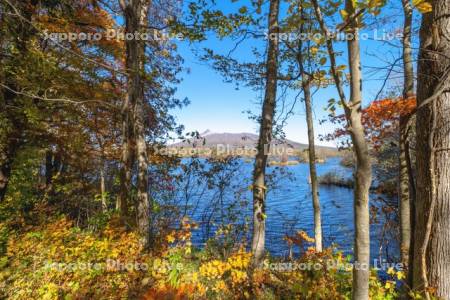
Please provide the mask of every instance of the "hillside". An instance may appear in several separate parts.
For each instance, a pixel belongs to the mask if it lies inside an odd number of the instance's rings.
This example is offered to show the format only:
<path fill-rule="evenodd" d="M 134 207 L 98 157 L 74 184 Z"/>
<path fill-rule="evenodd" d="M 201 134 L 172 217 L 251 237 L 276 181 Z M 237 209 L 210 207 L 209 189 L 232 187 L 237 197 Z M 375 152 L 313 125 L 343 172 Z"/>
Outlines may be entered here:
<path fill-rule="evenodd" d="M 200 134 L 198 138 L 192 138 L 185 141 L 176 143 L 171 145 L 171 147 L 188 147 L 209 148 L 213 148 L 219 145 L 228 145 L 233 148 L 254 147 L 256 146 L 258 139 L 258 135 L 251 133 L 215 133 L 208 130 Z M 308 145 L 289 140 L 282 141 L 276 140 L 271 143 L 277 145 L 285 145 L 296 150 L 304 150 L 308 148 Z M 336 148 L 323 146 L 315 146 L 319 150 L 325 150 L 334 152 L 338 152 Z"/>

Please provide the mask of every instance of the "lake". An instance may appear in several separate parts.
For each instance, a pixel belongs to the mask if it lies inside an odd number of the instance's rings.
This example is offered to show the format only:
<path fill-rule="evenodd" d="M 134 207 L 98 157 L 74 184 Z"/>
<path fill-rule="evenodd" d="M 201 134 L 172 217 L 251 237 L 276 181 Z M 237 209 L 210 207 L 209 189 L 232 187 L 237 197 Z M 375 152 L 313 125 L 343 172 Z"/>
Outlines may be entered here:
<path fill-rule="evenodd" d="M 238 163 L 215 178 L 216 185 L 202 188 L 202 182 L 209 180 L 208 175 L 189 175 L 196 180 L 193 187 L 189 187 L 189 197 L 184 198 L 189 205 L 188 215 L 199 224 L 200 228 L 193 233 L 193 241 L 196 246 L 202 247 L 207 239 L 213 237 L 216 230 L 220 224 L 230 223 L 251 226 L 252 201 L 250 188 L 253 162 L 240 159 Z M 282 167 L 268 167 L 268 174 L 276 173 L 273 186 L 269 186 L 269 191 L 267 195 L 266 248 L 274 256 L 286 256 L 288 252 L 287 242 L 282 238 L 287 234 L 292 234 L 299 230 L 303 230 L 313 237 L 313 211 L 310 186 L 308 182 L 309 174 L 309 163 L 301 163 L 297 165 Z M 353 190 L 343 187 L 319 185 L 319 195 L 321 203 L 322 223 L 325 246 L 335 245 L 346 254 L 351 254 L 353 245 Z M 374 194 L 370 195 L 374 221 L 371 225 L 371 251 L 372 261 L 376 258 L 383 258 L 390 261 L 398 257 L 398 247 L 395 234 L 390 230 L 383 230 L 383 226 L 386 220 L 394 222 L 392 215 L 380 213 L 383 209 L 381 200 L 393 203 L 396 200 Z M 331 171 L 336 172 L 344 177 L 352 177 L 352 170 L 340 165 L 340 158 L 329 158 L 325 163 L 317 165 L 318 176 L 323 175 Z M 246 234 L 244 230 L 238 233 L 243 233 L 243 237 L 251 242 L 251 227 Z M 231 186 L 220 187 L 227 180 L 231 181 Z"/>

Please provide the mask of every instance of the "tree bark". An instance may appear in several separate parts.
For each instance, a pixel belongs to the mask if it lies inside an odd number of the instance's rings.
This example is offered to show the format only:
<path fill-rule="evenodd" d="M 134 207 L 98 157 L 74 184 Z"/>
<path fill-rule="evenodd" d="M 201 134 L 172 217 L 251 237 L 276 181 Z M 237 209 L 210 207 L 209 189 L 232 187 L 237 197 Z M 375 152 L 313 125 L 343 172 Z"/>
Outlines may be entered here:
<path fill-rule="evenodd" d="M 13 107 L 17 95 L 7 90 L 3 89 L 2 92 L 1 106 L 2 111 L 0 116 L 2 123 L 7 124 L 3 129 L 5 131 L 0 134 L 1 141 L 0 139 L 0 203 L 5 199 L 11 174 L 13 163 L 17 154 L 17 153 L 23 144 L 23 138 L 22 138 L 24 127 L 22 120 L 19 115 L 14 112 L 9 111 L 6 107 L 8 105 Z M 11 82 L 10 86 L 15 86 L 15 82 Z M 7 128 L 11 125 L 11 129 Z"/>
<path fill-rule="evenodd" d="M 1 159 L 0 168 L 0 204 L 5 198 L 6 194 L 10 176 L 11 174 L 11 163 L 7 157 Z"/>
<path fill-rule="evenodd" d="M 321 210 L 319 197 L 317 176 L 316 163 L 315 145 L 314 136 L 314 129 L 312 113 L 312 103 L 309 78 L 305 78 L 306 74 L 303 74 L 302 84 L 304 95 L 306 116 L 308 132 L 308 141 L 309 163 L 312 195 L 314 215 L 314 219 L 315 247 L 317 252 L 322 252 L 323 248 L 322 241 L 322 233 Z"/>
<path fill-rule="evenodd" d="M 108 208 L 107 202 L 106 191 L 105 179 L 104 164 L 101 166 L 100 173 L 100 190 L 101 196 L 102 208 L 103 212 L 106 212 Z"/>
<path fill-rule="evenodd" d="M 138 230 L 141 237 L 141 243 L 144 248 L 148 248 L 150 241 L 150 206 L 148 192 L 148 164 L 145 125 L 145 108 L 144 85 L 143 75 L 145 72 L 145 41 L 138 39 L 126 39 L 126 63 L 128 75 L 127 100 L 131 110 L 131 115 L 130 119 L 134 122 L 133 130 L 136 148 L 135 151 L 138 163 L 136 209 Z M 131 0 L 125 3 L 125 0 L 121 0 L 120 3 L 125 16 L 125 29 L 126 33 L 133 33 L 141 32 L 145 28 L 147 23 L 148 9 L 151 4 L 151 0 Z"/>
<path fill-rule="evenodd" d="M 138 227 L 141 237 L 141 242 L 144 248 L 149 248 L 151 241 L 151 225 L 150 227 L 151 209 L 150 200 L 148 190 L 148 167 L 147 146 L 145 137 L 144 116 L 145 116 L 144 109 L 144 104 L 140 100 L 137 107 L 136 124 L 137 151 L 138 163 L 137 192 L 137 215 Z"/>
<path fill-rule="evenodd" d="M 0 137 L 2 137 L 0 140 L 0 204 L 4 200 L 6 193 L 8 185 L 10 175 L 11 171 L 10 162 L 6 151 L 6 147 L 8 140 L 4 137 L 4 134 L 1 134 Z M 0 122 L 5 123 L 3 119 L 6 119 L 7 116 L 6 111 L 6 91 L 2 87 L 0 97 Z M 3 34 L 0 38 L 0 46 L 2 49 L 6 46 L 4 40 Z M 3 83 L 5 76 L 3 69 L 0 73 L 0 79 Z M 4 23 L 4 13 L 0 17 L 0 21 Z M 4 66 L 4 63 L 0 56 L 0 64 Z"/>
<path fill-rule="evenodd" d="M 116 209 L 119 209 L 122 218 L 127 219 L 129 212 L 129 204 L 131 203 L 132 185 L 132 179 L 133 169 L 135 162 L 135 141 L 133 113 L 133 109 L 137 103 L 133 93 L 134 76 L 133 78 L 134 63 L 137 59 L 133 45 L 133 41 L 128 40 L 125 44 L 126 48 L 125 66 L 128 74 L 127 79 L 127 88 L 125 98 L 122 105 L 122 149 L 121 158 L 120 181 L 120 190 L 116 205 Z M 138 29 L 138 24 L 135 20 L 137 17 L 132 7 L 132 0 L 128 3 L 125 1 L 119 1 L 125 20 L 125 33 L 135 33 Z"/>
<path fill-rule="evenodd" d="M 405 147 L 405 153 L 408 171 L 409 180 L 410 186 L 409 185 L 410 199 L 410 219 L 411 231 L 410 236 L 411 238 L 409 248 L 409 254 L 407 281 L 409 287 L 413 287 L 413 270 L 414 252 L 415 242 L 414 238 L 415 226 L 415 217 L 416 211 L 415 207 L 416 197 L 416 183 L 414 175 L 413 164 L 411 157 L 410 150 L 411 148 L 409 144 L 409 140 L 407 140 Z"/>
<path fill-rule="evenodd" d="M 360 48 L 358 33 L 358 19 L 353 19 L 349 25 L 349 33 L 353 34 L 354 38 L 348 40 L 347 44 L 348 48 L 348 58 L 350 69 L 350 99 L 349 106 L 345 106 L 350 131 L 354 150 L 356 157 L 355 181 L 354 198 L 355 244 L 354 250 L 355 254 L 355 264 L 353 270 L 353 286 L 352 297 L 356 300 L 363 300 L 369 299 L 370 251 L 370 226 L 369 203 L 369 191 L 372 177 L 370 156 L 361 117 L 362 91 Z M 353 15 L 356 11 L 353 0 L 346 0 L 346 9 L 349 15 Z"/>
<path fill-rule="evenodd" d="M 265 95 L 262 109 L 260 130 L 253 177 L 253 234 L 252 247 L 253 261 L 256 266 L 259 266 L 264 256 L 265 242 L 265 198 L 266 192 L 265 177 L 268 154 L 266 150 L 269 148 L 271 143 L 276 101 L 277 89 L 278 61 L 279 43 L 278 38 L 269 38 L 268 43 L 268 52 L 266 66 L 267 70 L 266 75 L 266 80 Z M 270 0 L 270 6 L 268 27 L 269 29 L 269 35 L 278 33 L 279 0 Z"/>
<path fill-rule="evenodd" d="M 348 33 L 353 34 L 354 39 L 349 39 L 347 43 L 348 49 L 348 58 L 350 69 L 350 103 L 346 101 L 342 80 L 337 71 L 336 56 L 331 39 L 326 39 L 327 50 L 330 58 L 331 70 L 339 96 L 341 103 L 344 107 L 348 130 L 351 136 L 356 162 L 355 170 L 354 209 L 355 234 L 354 247 L 355 260 L 353 270 L 353 283 L 352 298 L 356 300 L 364 300 L 369 299 L 370 235 L 369 192 L 372 179 L 371 162 L 363 125 L 361 119 L 362 85 L 361 72 L 360 49 L 358 34 L 358 18 L 353 18 L 348 25 Z M 325 36 L 329 36 L 330 32 L 324 21 L 319 4 L 317 0 L 312 0 L 316 17 L 320 25 L 322 32 Z M 352 16 L 355 12 L 354 2 L 350 0 L 346 0 L 345 4 L 348 15 Z"/>
<path fill-rule="evenodd" d="M 407 268 L 409 263 L 409 254 L 411 239 L 411 224 L 410 215 L 411 211 L 409 187 L 409 179 L 407 162 L 406 155 L 406 146 L 405 139 L 408 138 L 404 136 L 406 130 L 402 124 L 400 125 L 399 162 L 399 202 L 400 224 L 400 230 L 401 240 L 400 244 L 401 260 L 403 266 Z"/>
<path fill-rule="evenodd" d="M 53 150 L 51 145 L 46 152 L 45 157 L 45 186 L 44 197 L 45 201 L 51 201 L 55 193 L 54 186 L 54 179 L 61 173 L 62 169 L 62 157 L 58 150 Z"/>
<path fill-rule="evenodd" d="M 308 147 L 310 176 L 310 180 L 313 204 L 314 220 L 315 248 L 317 252 L 322 252 L 323 248 L 323 238 L 321 216 L 321 211 L 318 186 L 316 164 L 316 159 L 314 135 L 311 89 L 312 78 L 305 71 L 305 60 L 303 51 L 308 52 L 306 62 L 311 66 L 311 57 L 309 54 L 311 50 L 309 43 L 305 50 L 303 47 L 303 41 L 299 40 L 299 51 L 297 55 L 297 59 L 302 79 L 302 87 L 304 95 L 305 106 L 308 136 Z M 302 9 L 300 14 L 301 18 L 300 31 L 301 34 L 305 33 L 305 24 L 307 20 L 305 17 L 305 9 Z M 308 28 L 306 32 L 310 33 L 312 29 Z"/>
<path fill-rule="evenodd" d="M 404 267 L 408 269 L 411 238 L 411 203 L 413 200 L 410 190 L 411 185 L 408 167 L 408 160 L 407 155 L 409 151 L 408 146 L 408 134 L 409 130 L 408 126 L 409 116 L 401 116 L 399 127 L 399 153 L 399 196 L 400 228 L 401 240 L 400 244 L 401 256 L 401 261 Z M 406 99 L 414 96 L 414 76 L 411 41 L 413 10 L 411 0 L 402 0 L 402 4 L 404 13 L 403 48 L 404 81 L 403 98 Z"/>
<path fill-rule="evenodd" d="M 450 300 L 450 175 L 450 161 L 449 157 L 450 141 L 450 80 L 449 76 L 450 64 L 450 59 L 448 55 L 450 51 L 450 2 L 436 0 L 432 2 L 432 12 L 428 13 L 423 16 L 420 34 L 420 47 L 418 71 L 418 85 L 417 100 L 418 104 L 417 121 L 417 192 L 414 239 L 413 289 L 424 291 L 428 299 L 427 288 L 435 288 L 437 298 Z"/>
<path fill-rule="evenodd" d="M 132 173 L 135 160 L 133 152 L 134 147 L 132 146 L 133 142 L 133 135 L 130 128 L 132 124 L 131 124 L 130 111 L 129 113 L 130 108 L 128 104 L 124 104 L 122 108 L 124 112 L 123 114 L 122 129 L 122 140 L 121 167 L 119 172 L 120 176 L 120 189 L 116 204 L 116 209 L 119 210 L 122 219 L 125 220 L 128 218 L 129 212 L 129 203 L 131 202 L 132 184 Z"/>
<path fill-rule="evenodd" d="M 403 98 L 414 97 L 414 74 L 412 52 L 412 31 L 413 9 L 411 0 L 402 0 L 402 4 L 404 13 L 404 26 L 402 44 L 403 42 L 403 53 L 404 73 L 404 77 Z"/>
<path fill-rule="evenodd" d="M 134 147 L 133 146 L 134 136 L 132 126 L 132 119 L 131 106 L 129 93 L 127 90 L 127 95 L 122 106 L 122 150 L 121 157 L 120 180 L 120 189 L 116 205 L 116 209 L 120 211 L 121 216 L 125 221 L 128 217 L 129 206 L 132 187 L 132 172 L 135 159 L 133 152 Z"/>
<path fill-rule="evenodd" d="M 45 183 L 46 189 L 50 186 L 53 178 L 54 173 L 53 158 L 53 151 L 50 149 L 46 151 L 45 158 Z"/>

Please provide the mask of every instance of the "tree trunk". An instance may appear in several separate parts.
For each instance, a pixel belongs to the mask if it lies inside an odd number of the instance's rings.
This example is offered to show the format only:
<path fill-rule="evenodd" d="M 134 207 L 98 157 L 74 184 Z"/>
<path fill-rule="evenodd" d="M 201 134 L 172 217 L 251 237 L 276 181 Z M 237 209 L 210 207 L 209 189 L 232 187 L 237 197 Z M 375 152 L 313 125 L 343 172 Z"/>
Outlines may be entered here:
<path fill-rule="evenodd" d="M 252 252 L 255 266 L 259 266 L 264 256 L 265 242 L 265 198 L 266 192 L 265 177 L 268 153 L 266 151 L 270 146 L 272 139 L 273 122 L 274 118 L 276 101 L 277 87 L 278 57 L 279 43 L 277 38 L 268 39 L 268 53 L 266 67 L 266 80 L 265 95 L 262 109 L 260 131 L 254 169 L 253 188 L 253 229 Z M 270 0 L 269 22 L 268 24 L 269 30 L 269 36 L 273 33 L 278 33 L 279 0 Z"/>
<path fill-rule="evenodd" d="M 421 43 L 420 48 L 418 71 L 418 86 L 417 99 L 418 103 L 417 122 L 417 191 L 414 240 L 413 288 L 419 290 L 436 288 L 436 296 L 442 299 L 450 299 L 450 173 L 450 161 L 449 157 L 450 141 L 450 80 L 449 76 L 450 62 L 449 54 L 450 48 L 450 1 L 436 1 L 432 2 L 432 12 L 423 16 L 420 34 Z"/>
<path fill-rule="evenodd" d="M 6 193 L 11 173 L 11 164 L 8 158 L 6 157 L 1 159 L 0 168 L 0 203 L 5 199 Z"/>
<path fill-rule="evenodd" d="M 354 243 L 355 265 L 353 269 L 353 299 L 357 300 L 364 299 L 369 299 L 370 251 L 370 226 L 369 203 L 369 191 L 372 176 L 371 171 L 371 163 L 367 143 L 365 139 L 364 129 L 361 120 L 361 109 L 355 105 L 350 114 L 350 122 L 352 139 L 356 160 L 355 179 L 354 202 L 355 239 Z M 358 103 L 359 96 L 352 97 L 351 104 Z M 352 80 L 352 85 L 356 84 L 353 78 Z M 359 60 L 355 60 L 356 61 L 359 66 Z M 352 90 L 356 89 L 352 86 Z"/>
<path fill-rule="evenodd" d="M 412 31 L 413 9 L 411 0 L 402 0 L 402 2 L 404 13 L 404 24 L 403 37 L 402 41 L 403 43 L 403 52 L 404 74 L 404 80 L 403 97 L 405 98 L 414 97 L 414 74 L 412 52 L 412 41 L 411 43 L 412 35 Z"/>
<path fill-rule="evenodd" d="M 16 95 L 7 90 L 2 90 L 2 98 L 0 98 L 2 111 L 0 113 L 0 122 L 6 124 L 4 131 L 0 136 L 1 140 L 0 141 L 0 203 L 5 199 L 11 174 L 12 170 L 12 165 L 17 154 L 22 145 L 23 142 L 20 138 L 22 134 L 22 128 L 20 118 L 17 118 L 14 113 L 9 114 L 6 106 L 8 105 L 13 106 L 16 98 Z M 10 125 L 13 129 L 10 131 L 5 129 Z"/>
<path fill-rule="evenodd" d="M 407 162 L 406 155 L 406 145 L 405 141 L 406 137 L 404 135 L 406 131 L 402 121 L 400 126 L 399 161 L 399 203 L 400 225 L 401 245 L 400 249 L 401 255 L 401 261 L 404 267 L 407 267 L 409 263 L 409 254 L 411 238 L 411 224 L 410 215 L 411 211 L 409 187 L 409 179 Z"/>
<path fill-rule="evenodd" d="M 46 151 L 45 158 L 45 185 L 47 190 L 49 186 L 50 186 L 52 181 L 54 172 L 53 167 L 53 151 L 50 149 Z"/>
<path fill-rule="evenodd" d="M 320 202 L 319 197 L 316 164 L 315 144 L 314 137 L 314 129 L 312 113 L 312 102 L 310 88 L 310 83 L 308 77 L 301 80 L 304 94 L 306 115 L 308 132 L 309 161 L 310 173 L 312 195 L 314 214 L 314 223 L 315 243 L 315 247 L 317 252 L 322 252 L 322 234 L 321 211 Z M 301 76 L 306 76 L 306 73 Z"/>
<path fill-rule="evenodd" d="M 137 216 L 138 228 L 141 235 L 141 243 L 146 248 L 150 247 L 151 237 L 150 225 L 151 209 L 148 191 L 148 166 L 147 147 L 144 133 L 143 116 L 137 118 L 136 123 L 137 137 L 138 167 L 137 190 Z M 139 106 L 138 109 L 143 110 L 143 106 Z M 138 114 L 143 115 L 143 112 Z"/>
<path fill-rule="evenodd" d="M 410 236 L 411 236 L 408 259 L 409 257 L 408 266 L 407 282 L 409 287 L 413 287 L 413 270 L 414 252 L 415 242 L 414 238 L 415 226 L 415 217 L 416 211 L 415 207 L 416 197 L 416 184 L 414 175 L 413 164 L 411 158 L 409 141 L 407 139 L 405 147 L 405 153 L 408 171 L 409 183 L 410 183 L 409 187 L 410 197 L 410 219 L 411 231 Z"/>
<path fill-rule="evenodd" d="M 7 140 L 4 136 L 0 141 L 0 204 L 4 200 L 6 193 L 10 175 L 11 170 L 10 166 L 10 162 L 8 162 L 8 156 L 6 152 L 6 146 Z M 0 122 L 5 123 L 4 119 L 6 118 L 6 102 L 5 95 L 6 91 L 2 88 L 0 91 L 1 92 L 0 97 Z M 0 46 L 2 50 L 5 46 L 4 38 L 3 34 L 0 38 Z M 5 81 L 4 77 L 5 77 L 3 69 L 0 73 L 0 79 L 3 83 Z M 0 21 L 4 23 L 4 13 L 0 17 Z M 0 64 L 4 66 L 3 62 L 0 56 Z M 5 125 L 2 126 L 6 127 Z"/>
<path fill-rule="evenodd" d="M 102 164 L 100 171 L 100 190 L 101 196 L 102 208 L 103 212 L 106 212 L 108 208 L 107 205 L 106 189 L 105 180 L 104 164 Z"/>
<path fill-rule="evenodd" d="M 354 150 L 356 157 L 354 200 L 355 243 L 354 251 L 355 253 L 355 264 L 353 270 L 353 299 L 358 300 L 369 299 L 370 251 L 370 227 L 369 204 L 369 190 L 371 183 L 371 162 L 364 130 L 361 119 L 362 85 L 361 70 L 360 49 L 358 33 L 358 20 L 355 19 L 349 23 L 349 33 L 354 33 L 354 38 L 348 40 L 348 58 L 350 69 L 350 103 L 346 108 L 346 112 Z M 351 0 L 346 0 L 346 9 L 349 15 L 353 15 L 355 12 L 354 2 Z"/>
<path fill-rule="evenodd" d="M 132 172 L 135 159 L 133 152 L 133 142 L 134 136 L 132 128 L 131 107 L 129 94 L 127 95 L 122 106 L 122 150 L 121 157 L 120 180 L 120 189 L 116 205 L 116 209 L 120 211 L 120 214 L 123 219 L 127 219 L 128 215 L 129 206 L 132 187 Z"/>
<path fill-rule="evenodd" d="M 120 212 L 123 219 L 128 219 L 129 205 L 131 201 L 132 183 L 132 174 L 135 161 L 134 148 L 135 150 L 135 141 L 133 112 L 136 102 L 133 91 L 136 69 L 135 65 L 138 59 L 134 40 L 127 39 L 125 43 L 126 49 L 125 65 L 127 74 L 127 89 L 125 98 L 122 107 L 122 150 L 120 176 L 120 190 L 116 205 Z M 119 1 L 125 20 L 125 33 L 133 33 L 137 31 L 139 25 L 135 9 L 133 6 L 133 1 L 127 2 L 125 0 Z"/>
<path fill-rule="evenodd" d="M 131 107 L 132 117 L 134 124 L 134 135 L 136 146 L 136 155 L 138 163 L 137 190 L 137 197 L 136 201 L 137 205 L 137 220 L 138 230 L 141 236 L 141 243 L 144 248 L 148 248 L 150 241 L 150 208 L 148 192 L 148 164 L 145 125 L 145 108 L 144 85 L 143 75 L 145 72 L 145 41 L 138 39 L 130 39 L 126 41 L 126 63 L 128 75 L 128 102 Z M 131 33 L 142 32 L 147 23 L 147 17 L 148 9 L 151 4 L 151 0 L 131 0 L 127 3 L 123 0 L 120 3 L 125 15 L 126 33 Z"/>
<path fill-rule="evenodd" d="M 409 256 L 411 240 L 411 203 L 413 200 L 410 193 L 410 178 L 408 169 L 407 152 L 409 151 L 407 142 L 409 129 L 408 126 L 409 116 L 401 116 L 399 127 L 399 149 L 400 153 L 399 158 L 399 202 L 400 228 L 401 240 L 400 244 L 401 256 L 401 261 L 404 267 L 408 268 L 409 262 Z M 403 48 L 404 80 L 403 98 L 405 99 L 414 96 L 414 73 L 412 61 L 411 35 L 412 25 L 412 4 L 410 0 L 402 0 L 404 15 Z"/>
<path fill-rule="evenodd" d="M 360 48 L 358 34 L 358 18 L 353 18 L 348 24 L 348 33 L 353 34 L 354 39 L 349 39 L 347 43 L 348 49 L 348 57 L 350 69 L 350 85 L 351 91 L 349 104 L 347 103 L 341 79 L 337 70 L 336 55 L 333 48 L 333 43 L 331 39 L 326 39 L 327 50 L 330 58 L 331 71 L 341 102 L 344 107 L 348 128 L 351 135 L 356 162 L 355 170 L 354 209 L 355 235 L 354 247 L 355 261 L 353 271 L 353 284 L 352 297 L 356 300 L 364 300 L 369 299 L 370 235 L 369 194 L 369 189 L 372 181 L 371 162 L 367 143 L 361 117 L 362 88 L 361 73 Z M 319 4 L 317 0 L 312 0 L 316 17 L 320 25 L 322 33 L 326 36 L 330 36 L 330 32 L 324 21 Z M 354 15 L 355 11 L 354 2 L 350 0 L 346 0 L 346 10 L 349 16 Z"/>
<path fill-rule="evenodd" d="M 56 149 L 56 151 L 52 149 L 52 146 L 49 146 L 49 148 L 46 152 L 45 157 L 45 186 L 44 197 L 45 201 L 51 201 L 55 193 L 54 188 L 54 179 L 61 173 L 62 169 L 62 158 L 60 153 Z"/>

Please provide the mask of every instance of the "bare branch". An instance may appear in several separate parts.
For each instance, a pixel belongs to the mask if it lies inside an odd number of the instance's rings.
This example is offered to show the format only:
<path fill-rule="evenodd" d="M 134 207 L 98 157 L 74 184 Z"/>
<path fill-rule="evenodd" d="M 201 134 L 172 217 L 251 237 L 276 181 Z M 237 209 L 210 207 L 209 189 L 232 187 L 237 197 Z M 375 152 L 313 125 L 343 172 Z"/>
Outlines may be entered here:
<path fill-rule="evenodd" d="M 13 93 L 17 95 L 24 96 L 29 98 L 52 102 L 60 102 L 73 104 L 78 105 L 80 105 L 88 103 L 99 103 L 103 105 L 117 109 L 118 108 L 114 105 L 103 101 L 97 100 L 76 100 L 64 98 L 51 98 L 43 97 L 33 94 L 25 92 L 19 91 L 17 91 L 6 85 L 0 82 L 0 86 Z"/>

